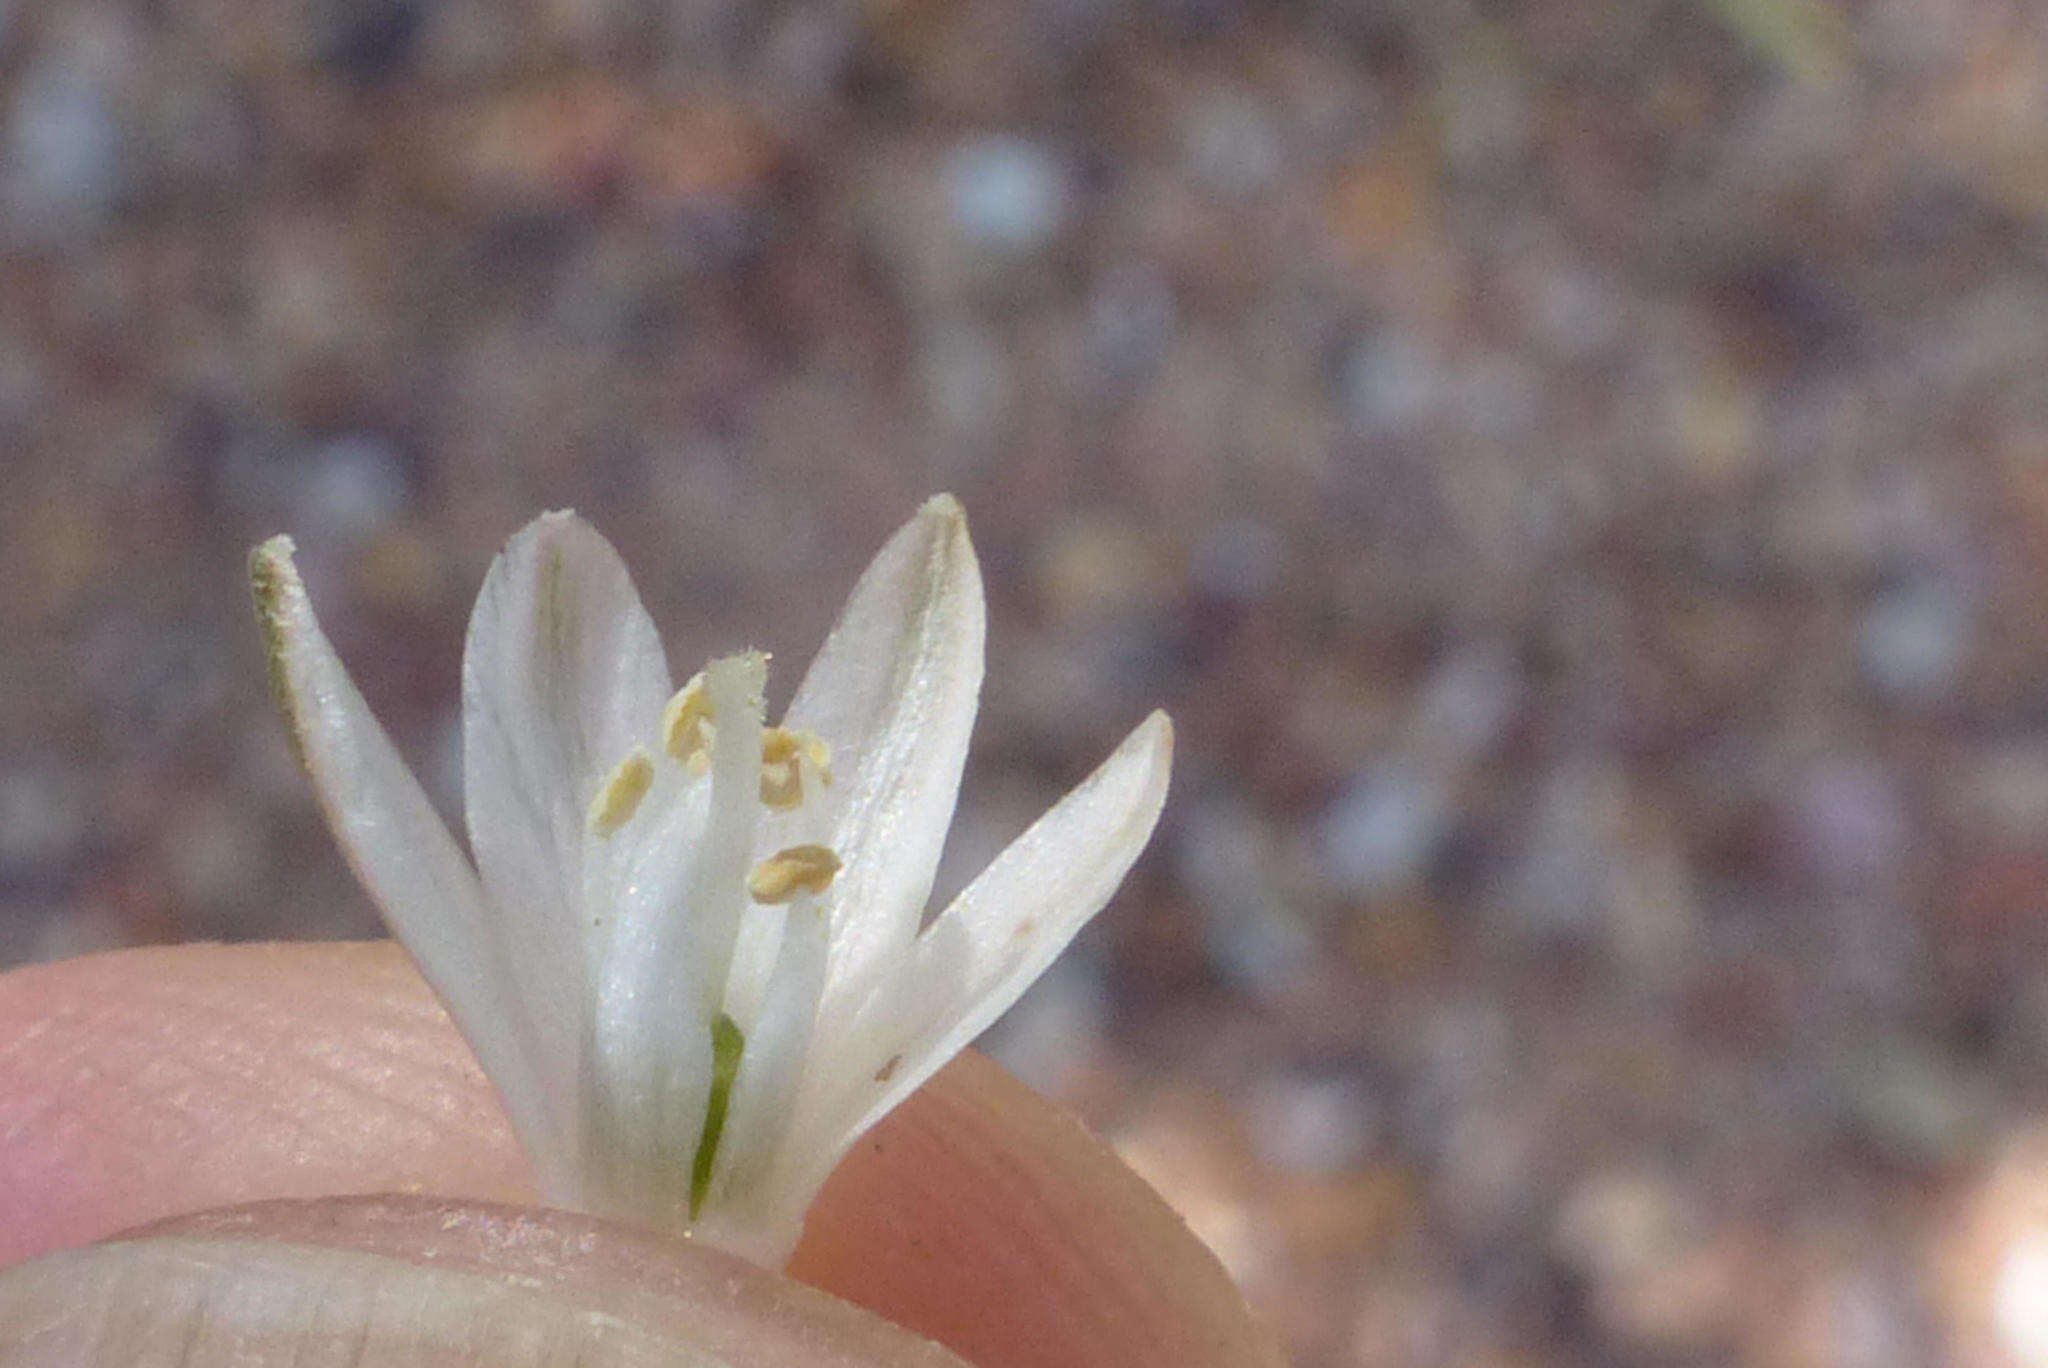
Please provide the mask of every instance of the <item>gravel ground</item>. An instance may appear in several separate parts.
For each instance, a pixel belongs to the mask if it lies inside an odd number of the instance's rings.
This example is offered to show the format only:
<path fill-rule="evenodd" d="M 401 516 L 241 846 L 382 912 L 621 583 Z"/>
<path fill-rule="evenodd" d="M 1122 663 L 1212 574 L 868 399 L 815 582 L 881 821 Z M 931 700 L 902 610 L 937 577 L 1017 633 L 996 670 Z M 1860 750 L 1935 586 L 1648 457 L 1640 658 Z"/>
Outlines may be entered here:
<path fill-rule="evenodd" d="M 988 1044 L 1115 1142 L 1213 1244 L 1307 1368 L 1427 1365 L 2048 1365 L 2048 21 L 2022 0 L 1406 0 L 1351 4 L 1069 0 L 275 0 L 269 4 L 0 3 L 0 964 L 162 939 L 367 936 L 375 929 L 269 719 L 241 567 L 250 543 L 290 529 L 336 641 L 401 744 L 450 796 L 461 625 L 490 554 L 537 509 L 575 505 L 621 546 L 682 668 L 742 643 L 774 650 L 785 694 L 865 558 L 928 492 L 951 488 L 968 507 L 991 593 L 990 681 L 944 888 L 956 886 L 1157 703 L 1179 722 L 1177 786 L 1159 837 L 1123 895 Z"/>

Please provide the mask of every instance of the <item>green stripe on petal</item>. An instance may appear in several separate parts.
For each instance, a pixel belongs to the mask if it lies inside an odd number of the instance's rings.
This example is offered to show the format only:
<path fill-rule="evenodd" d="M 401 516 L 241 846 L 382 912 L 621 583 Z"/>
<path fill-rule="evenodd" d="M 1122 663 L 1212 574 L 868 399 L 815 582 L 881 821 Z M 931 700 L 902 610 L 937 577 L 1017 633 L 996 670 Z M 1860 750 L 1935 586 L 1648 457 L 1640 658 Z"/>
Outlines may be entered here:
<path fill-rule="evenodd" d="M 721 1013 L 712 1022 L 713 1075 L 703 1128 L 692 1167 L 690 1193 L 690 1216 L 693 1221 L 698 1217 L 709 1188 L 718 1147 L 723 1133 L 732 1091 L 744 1051 L 745 1041 L 742 1031 L 729 1015 Z"/>

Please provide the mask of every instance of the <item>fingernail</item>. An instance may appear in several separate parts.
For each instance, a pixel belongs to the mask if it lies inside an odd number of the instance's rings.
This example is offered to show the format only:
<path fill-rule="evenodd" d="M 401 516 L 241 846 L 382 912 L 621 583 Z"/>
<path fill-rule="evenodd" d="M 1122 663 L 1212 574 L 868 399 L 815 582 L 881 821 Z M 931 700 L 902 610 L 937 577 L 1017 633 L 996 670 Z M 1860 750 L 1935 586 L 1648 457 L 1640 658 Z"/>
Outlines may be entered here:
<path fill-rule="evenodd" d="M 951 1353 L 850 1304 L 713 1250 L 666 1241 L 568 1213 L 397 1196 L 257 1204 L 184 1218 L 0 1271 L 0 1366 L 239 1368 L 326 1364 L 371 1368 L 534 1368 L 572 1363 L 588 1368 L 785 1368 L 968 1368 Z"/>

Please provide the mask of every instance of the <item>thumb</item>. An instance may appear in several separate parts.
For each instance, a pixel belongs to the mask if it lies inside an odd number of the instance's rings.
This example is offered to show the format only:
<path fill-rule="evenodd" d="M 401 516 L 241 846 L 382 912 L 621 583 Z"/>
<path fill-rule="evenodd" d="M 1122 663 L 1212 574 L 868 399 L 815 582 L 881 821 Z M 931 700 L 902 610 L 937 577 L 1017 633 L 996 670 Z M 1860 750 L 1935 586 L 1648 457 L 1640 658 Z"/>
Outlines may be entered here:
<path fill-rule="evenodd" d="M 250 1368 L 332 1362 L 379 1368 L 544 1368 L 566 1362 L 612 1368 L 968 1368 L 943 1348 L 837 1299 L 713 1249 L 658 1237 L 570 1213 L 401 1195 L 260 1203 L 181 1218 L 103 1243 L 55 1253 L 0 1273 L 0 1361 L 17 1368 L 115 1368 L 174 1361 L 182 1368 Z"/>

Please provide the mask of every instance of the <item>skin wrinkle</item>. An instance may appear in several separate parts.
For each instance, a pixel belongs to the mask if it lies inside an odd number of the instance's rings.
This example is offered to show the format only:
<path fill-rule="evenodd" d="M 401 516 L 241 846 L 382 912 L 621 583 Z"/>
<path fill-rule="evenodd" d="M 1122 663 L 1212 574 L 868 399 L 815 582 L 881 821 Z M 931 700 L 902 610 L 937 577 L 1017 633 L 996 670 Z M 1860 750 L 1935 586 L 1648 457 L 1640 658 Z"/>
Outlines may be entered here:
<path fill-rule="evenodd" d="M 88 1361 L 92 1363 L 110 1363 L 114 1361 L 110 1351 L 110 1343 L 116 1332 L 117 1322 L 110 1316 L 101 1326 L 99 1332 L 95 1337 L 93 1348 Z"/>
<path fill-rule="evenodd" d="M 427 1143 L 446 1129 L 446 1122 L 466 1112 L 450 1087 L 392 1089 L 390 1082 L 402 1076 L 383 1069 L 341 1069 L 330 1059 L 307 1060 L 306 1051 L 293 1051 L 293 1057 L 308 1065 L 290 1073 L 288 1086 L 280 1090 L 255 1042 L 234 1042 L 222 1031 L 207 1039 L 202 1059 L 152 1059 L 126 1088 L 139 1117 L 165 1107 L 187 1123 L 182 1130 L 151 1128 L 150 1143 L 203 1154 L 225 1138 L 215 1117 L 224 1093 L 243 1103 L 238 1113 L 267 1112 L 284 1123 L 280 1131 L 264 1137 L 264 1149 L 281 1156 L 299 1152 L 316 1132 L 338 1132 L 358 1125 L 360 1116 L 378 1116 L 376 1132 L 389 1144 Z M 422 1105 L 421 1093 L 439 1097 L 436 1106 Z"/>
<path fill-rule="evenodd" d="M 181 1011 L 179 1034 L 184 1035 L 188 1028 L 182 1023 L 203 1013 L 227 1030 L 241 1035 L 253 1024 L 283 1031 L 299 1019 L 308 1008 L 340 1004 L 356 1005 L 360 996 L 354 992 L 336 993 L 319 983 L 303 984 L 300 998 L 292 1003 L 248 1002 L 212 986 L 168 985 L 160 996 Z M 445 1022 L 448 1014 L 436 999 L 412 1000 L 400 996 L 377 1000 L 372 1021 L 387 1017 L 396 1019 L 397 1026 L 412 1026 L 426 1021 Z M 394 986 L 405 981 L 401 975 L 379 972 L 375 979 Z"/>
<path fill-rule="evenodd" d="M 366 1320 L 360 1326 L 349 1355 L 347 1368 L 362 1368 L 369 1348 L 371 1328 Z M 292 1368 L 297 1368 L 296 1363 Z"/>
<path fill-rule="evenodd" d="M 138 1088 L 128 1070 L 110 1071 L 100 1063 L 77 1063 L 87 1054 L 82 1044 L 60 1056 L 56 1069 L 44 1062 L 40 1071 L 53 1077 L 44 1088 L 33 1090 L 11 1089 L 5 1103 L 11 1108 L 21 1107 L 7 1126 L 10 1137 L 52 1123 L 70 1133 L 82 1124 L 72 1114 L 66 1099 L 85 1091 L 104 1090 L 131 1103 L 122 1109 L 136 1119 L 126 1130 L 142 1143 L 176 1146 L 187 1130 L 167 1123 L 182 1119 L 175 1094 L 161 1088 Z M 73 1040 L 88 1041 L 95 1030 L 119 1030 L 121 1023 L 106 1012 L 75 1014 L 71 1019 L 79 1023 Z M 147 1104 L 161 1099 L 170 1109 L 157 1115 Z M 163 1061 L 166 1069 L 174 1066 L 171 1060 Z M 124 1043 L 121 1050 L 125 1055 L 130 1047 Z"/>
<path fill-rule="evenodd" d="M 203 1293 L 201 1299 L 190 1320 L 186 1334 L 180 1348 L 178 1360 L 179 1368 L 188 1368 L 192 1361 L 194 1351 L 211 1317 L 211 1302 Z"/>
<path fill-rule="evenodd" d="M 446 1122 L 469 1111 L 447 1087 L 423 1089 L 415 1084 L 400 1092 L 391 1087 L 392 1082 L 403 1077 L 388 1068 L 339 1067 L 332 1059 L 308 1059 L 303 1051 L 293 1055 L 309 1068 L 300 1098 L 307 1111 L 331 1112 L 345 1116 L 373 1109 L 411 1119 L 422 1138 L 446 1129 Z"/>
<path fill-rule="evenodd" d="M 292 1184 L 281 1189 L 309 1194 L 355 1187 L 343 1178 L 362 1155 L 391 1155 L 382 1183 L 393 1188 L 430 1182 L 437 1155 L 476 1155 L 470 1193 L 501 1197 L 528 1192 L 486 1083 L 436 1010 L 405 1010 L 386 1017 L 380 1005 L 431 1000 L 418 983 L 383 971 L 362 949 L 322 951 L 311 957 L 332 962 L 326 973 L 301 967 L 289 977 L 289 991 L 253 996 L 246 1015 L 253 1023 L 232 1050 L 221 1039 L 235 1039 L 226 1002 L 219 991 L 191 992 L 175 973 L 99 1000 L 119 1002 L 118 1009 L 64 1010 L 55 1002 L 0 1002 L 0 1039 L 23 1006 L 46 1007 L 33 1015 L 54 1023 L 45 1043 L 63 1047 L 12 1053 L 0 1063 L 0 1130 L 14 1137 L 9 1152 L 0 1152 L 0 1261 L 24 1251 L 13 1237 L 9 1206 L 72 1210 L 150 1200 L 151 1181 L 118 1156 L 150 1155 L 152 1162 L 194 1174 L 194 1182 L 230 1193 L 245 1165 L 289 1167 Z M 347 1031 L 318 1030 L 369 1008 L 381 1025 L 406 1019 L 432 1025 L 421 1036 L 420 1060 L 440 1059 L 424 1079 L 418 1069 L 334 1075 L 305 1086 L 306 1066 L 292 1044 L 309 1038 L 349 1039 Z M 276 1042 L 291 1063 L 262 1078 L 263 1042 Z M 179 1039 L 187 1005 L 207 1004 L 192 1038 Z M 207 1070 L 192 1055 L 229 1057 L 235 1066 Z M 264 951 L 243 951 L 252 972 L 268 968 Z M 49 971 L 25 971 L 7 978 L 34 985 Z M 423 1112 L 415 1103 L 423 1090 L 443 1096 Z M 279 1021 L 280 1004 L 298 1004 L 298 1019 Z M 144 1205 L 118 1222 L 153 1213 Z"/>
<path fill-rule="evenodd" d="M 380 1096 L 389 1096 L 389 1083 L 408 1084 L 420 1104 L 431 1103 L 439 1108 L 474 1109 L 466 1085 L 473 1070 L 467 1058 L 453 1058 L 448 1050 L 427 1044 L 434 1037 L 422 1027 L 453 1031 L 445 1010 L 436 1005 L 429 1008 L 390 1011 L 391 1021 L 371 1020 L 350 1037 L 310 1039 L 297 1043 L 296 1054 L 308 1063 L 359 1079 L 378 1078 Z"/>
<path fill-rule="evenodd" d="M 377 1058 L 390 1068 L 453 1073 L 461 1071 L 447 1059 L 445 1052 L 422 1041 L 419 1025 L 403 1028 L 366 1020 L 353 1040 L 327 1039 L 307 1041 L 300 1046 L 303 1056 L 313 1061 L 342 1056 L 352 1052 Z M 436 1024 L 446 1023 L 444 1016 L 437 1019 Z"/>
<path fill-rule="evenodd" d="M 67 1037 L 59 1032 L 57 1044 L 46 1043 L 44 1038 L 51 1033 L 52 1020 L 45 1018 L 32 1023 L 14 1040 L 0 1047 L 0 1076 L 4 1076 L 21 1060 L 37 1053 L 46 1055 L 59 1051 L 59 1063 L 66 1054 L 74 1055 L 84 1047 L 77 1043 L 78 1037 L 70 1037 L 71 1050 L 65 1048 Z M 11 1115 L 0 1109 L 0 1143 L 11 1144 L 26 1130 L 47 1118 L 59 1105 L 59 1093 L 51 1091 L 8 1098 L 16 1109 Z M 32 1042 L 38 1047 L 33 1051 L 28 1048 Z"/>
<path fill-rule="evenodd" d="M 344 1041 L 303 1041 L 293 1047 L 293 1056 L 304 1065 L 332 1074 L 364 1079 L 379 1078 L 400 1083 L 422 1103 L 451 1100 L 448 1084 L 466 1073 L 462 1065 L 443 1056 L 428 1055 L 402 1043 L 397 1032 L 379 1031 Z"/>
<path fill-rule="evenodd" d="M 262 1031 L 253 1035 L 229 1004 L 205 995 L 172 995 L 172 1003 L 196 1007 L 204 1026 L 196 1045 L 183 1043 L 176 1053 L 138 1042 L 139 1068 L 130 1076 L 95 1079 L 95 1085 L 122 1089 L 131 1100 L 132 1115 L 154 1118 L 142 1139 L 149 1144 L 202 1155 L 222 1138 L 216 1119 L 224 1096 L 237 1103 L 236 1112 L 268 1112 L 289 1126 L 265 1145 L 280 1155 L 300 1150 L 310 1132 L 360 1124 L 354 1118 L 376 1117 L 375 1134 L 399 1145 L 427 1142 L 452 1120 L 474 1114 L 457 1089 L 468 1073 L 444 1056 L 432 1075 L 420 1075 L 418 1054 L 409 1073 L 361 1063 L 364 1053 L 354 1041 L 325 1041 L 290 1049 L 304 1067 L 287 1073 L 282 1093 L 271 1049 L 266 1043 L 289 1026 L 280 1012 L 265 1010 L 253 1014 Z M 87 1018 L 90 1025 L 124 1039 L 132 1035 L 132 1013 L 115 1008 Z M 173 1116 L 185 1123 L 173 1128 Z"/>
<path fill-rule="evenodd" d="M 389 1026 L 381 1023 L 346 1037 L 309 1039 L 294 1045 L 294 1057 L 320 1070 L 323 1080 L 344 1087 L 350 1094 L 383 1106 L 398 1105 L 429 1127 L 441 1127 L 451 1120 L 477 1122 L 489 1117 L 478 1105 L 472 1085 L 477 1073 L 473 1062 L 446 1049 L 428 1047 L 424 1025 L 452 1032 L 446 1013 L 436 1004 L 403 1011 L 394 1003 Z"/>

